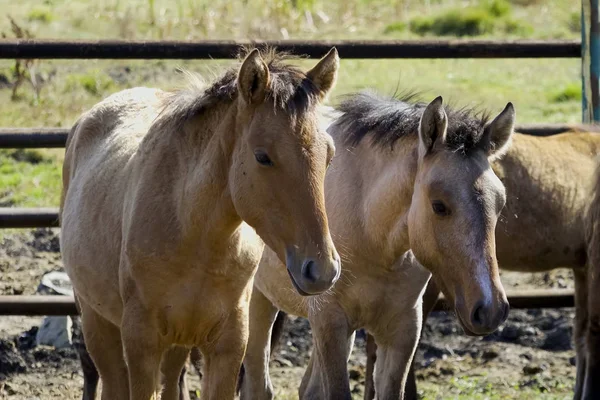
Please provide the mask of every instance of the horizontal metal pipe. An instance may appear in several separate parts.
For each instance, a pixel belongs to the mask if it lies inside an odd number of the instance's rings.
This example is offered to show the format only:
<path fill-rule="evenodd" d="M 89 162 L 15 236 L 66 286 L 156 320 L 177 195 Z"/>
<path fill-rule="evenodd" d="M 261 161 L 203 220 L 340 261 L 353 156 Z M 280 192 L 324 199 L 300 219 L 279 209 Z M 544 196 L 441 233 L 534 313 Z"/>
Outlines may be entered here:
<path fill-rule="evenodd" d="M 31 295 L 4 295 L 0 297 L 0 315 L 40 316 L 78 315 L 73 296 L 54 295 L 45 295 L 41 296 Z"/>
<path fill-rule="evenodd" d="M 57 315 L 76 315 L 77 311 L 75 307 L 74 298 L 69 296 L 51 295 L 5 295 L 0 297 L 0 315 L 13 315 L 34 316 Z M 536 289 L 534 290 L 523 290 L 513 291 L 508 293 L 508 298 L 511 308 L 516 309 L 549 308 L 554 308 L 573 307 L 574 303 L 572 290 L 564 289 Z M 443 296 L 436 305 L 435 310 L 448 310 L 449 308 Z"/>
<path fill-rule="evenodd" d="M 0 148 L 58 148 L 65 147 L 67 136 L 69 132 L 68 128 L 9 128 L 0 128 Z M 548 136 L 568 131 L 578 130 L 600 132 L 600 126 L 596 125 L 556 123 L 558 124 L 523 124 L 515 126 L 515 131 L 520 133 L 537 136 Z"/>
<path fill-rule="evenodd" d="M 514 130 L 519 133 L 536 136 L 550 136 L 562 133 L 569 132 L 583 131 L 584 132 L 593 132 L 600 133 L 600 125 L 576 123 L 567 124 L 563 123 L 549 123 L 543 124 L 539 123 L 537 124 L 524 124 L 516 125 Z"/>
<path fill-rule="evenodd" d="M 508 299 L 511 309 L 551 308 L 555 308 L 574 307 L 574 302 L 573 291 L 566 289 L 533 289 L 531 290 L 517 290 L 507 293 Z M 448 310 L 452 308 L 444 297 L 440 295 L 440 298 L 433 309 L 437 311 Z"/>
<path fill-rule="evenodd" d="M 505 41 L 483 40 L 411 40 L 407 41 L 395 40 L 378 41 L 374 40 L 332 40 L 310 41 L 292 40 L 270 41 L 124 41 L 105 40 L 87 41 L 28 39 L 30 40 L 3 40 L 0 44 L 0 59 L 188 59 L 228 59 L 236 57 L 242 45 L 269 46 L 296 54 L 317 57 L 324 56 L 331 47 L 336 47 L 342 59 L 403 59 L 462 58 L 581 58 L 581 44 L 579 40 L 525 40 Z"/>
<path fill-rule="evenodd" d="M 26 208 L 0 207 L 0 229 L 5 228 L 27 228 L 50 227 L 59 227 L 58 214 L 58 208 Z"/>
<path fill-rule="evenodd" d="M 65 146 L 69 130 L 65 128 L 0 128 L 0 148 L 4 149 L 23 148 L 64 148 Z"/>

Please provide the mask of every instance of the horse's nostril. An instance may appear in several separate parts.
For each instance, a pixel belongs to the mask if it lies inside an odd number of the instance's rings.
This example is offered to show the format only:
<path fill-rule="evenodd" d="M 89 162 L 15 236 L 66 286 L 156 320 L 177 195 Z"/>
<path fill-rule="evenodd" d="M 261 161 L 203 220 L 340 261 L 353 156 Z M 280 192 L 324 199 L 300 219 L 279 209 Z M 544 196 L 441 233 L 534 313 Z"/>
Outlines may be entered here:
<path fill-rule="evenodd" d="M 302 267 L 302 275 L 307 281 L 312 282 L 316 282 L 319 278 L 318 274 L 316 270 L 316 265 L 314 261 L 312 260 L 308 260 L 306 261 L 305 261 Z"/>
<path fill-rule="evenodd" d="M 480 303 L 478 303 L 474 308 L 471 318 L 471 323 L 472 321 L 473 326 L 477 326 L 479 327 L 484 326 L 485 322 L 485 307 Z"/>

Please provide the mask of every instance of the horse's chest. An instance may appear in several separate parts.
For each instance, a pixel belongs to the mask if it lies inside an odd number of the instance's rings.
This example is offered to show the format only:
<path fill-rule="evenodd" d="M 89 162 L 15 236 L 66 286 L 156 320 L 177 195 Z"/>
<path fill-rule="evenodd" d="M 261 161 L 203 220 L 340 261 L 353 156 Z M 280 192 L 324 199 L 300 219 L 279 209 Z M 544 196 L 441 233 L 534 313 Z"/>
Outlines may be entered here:
<path fill-rule="evenodd" d="M 353 285 L 348 286 L 344 293 L 342 302 L 350 319 L 355 327 L 364 327 L 368 329 L 376 329 L 382 324 L 388 324 L 406 310 L 413 308 L 420 297 L 429 278 L 429 273 L 423 269 L 408 271 L 387 271 L 379 273 L 370 272 L 362 274 L 356 273 Z"/>
<path fill-rule="evenodd" d="M 177 292 L 168 294 L 161 305 L 157 309 L 157 316 L 160 333 L 171 343 L 192 346 L 202 346 L 215 341 L 231 319 L 235 317 L 249 305 L 250 285 L 230 282 L 214 281 L 205 278 L 204 282 L 197 282 L 193 284 L 182 284 Z"/>

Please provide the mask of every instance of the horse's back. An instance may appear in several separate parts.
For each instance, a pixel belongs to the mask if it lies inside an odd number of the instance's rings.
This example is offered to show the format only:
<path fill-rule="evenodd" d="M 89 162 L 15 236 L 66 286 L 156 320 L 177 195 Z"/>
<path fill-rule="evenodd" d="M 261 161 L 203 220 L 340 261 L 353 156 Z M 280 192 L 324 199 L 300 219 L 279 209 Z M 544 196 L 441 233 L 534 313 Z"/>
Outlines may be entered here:
<path fill-rule="evenodd" d="M 137 149 L 152 123 L 158 114 L 162 92 L 146 88 L 135 88 L 116 93 L 94 106 L 80 117 L 69 135 L 63 170 L 63 197 L 61 209 L 61 245 L 65 267 L 78 288 L 101 285 L 109 289 L 118 286 L 118 272 L 121 249 L 123 206 L 126 193 L 135 183 L 130 180 Z M 103 293 L 97 290 L 81 290 L 78 296 L 86 300 L 85 292 Z M 101 300 L 117 304 L 114 308 L 119 308 L 121 302 L 115 298 Z M 103 291 L 107 294 L 118 295 L 114 289 Z M 93 303 L 98 303 L 99 299 L 87 299 Z"/>
<path fill-rule="evenodd" d="M 498 222 L 496 232 L 498 260 L 502 268 L 518 270 L 541 271 L 559 267 L 576 267 L 585 265 L 585 243 L 583 233 L 583 214 L 588 203 L 596 164 L 596 156 L 600 150 L 600 135 L 592 133 L 566 133 L 545 138 L 516 134 L 511 147 L 505 157 L 495 163 L 494 168 L 506 187 L 507 193 L 507 203 Z"/>

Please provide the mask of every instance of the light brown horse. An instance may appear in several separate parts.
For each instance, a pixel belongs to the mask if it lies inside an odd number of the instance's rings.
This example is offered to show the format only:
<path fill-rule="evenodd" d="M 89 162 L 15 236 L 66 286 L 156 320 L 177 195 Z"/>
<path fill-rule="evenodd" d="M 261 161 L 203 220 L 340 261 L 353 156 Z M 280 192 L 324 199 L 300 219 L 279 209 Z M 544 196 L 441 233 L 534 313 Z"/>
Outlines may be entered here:
<path fill-rule="evenodd" d="M 326 177 L 325 192 L 327 211 L 334 240 L 344 262 L 342 277 L 334 288 L 321 296 L 305 299 L 294 293 L 275 254 L 266 248 L 257 274 L 251 300 L 249 345 L 244 362 L 245 375 L 242 386 L 242 398 L 271 399 L 273 394 L 268 375 L 270 330 L 278 310 L 309 318 L 314 338 L 314 350 L 300 389 L 301 399 L 351 399 L 347 363 L 356 328 L 364 327 L 374 334 L 382 355 L 378 360 L 379 370 L 386 373 L 377 375 L 375 384 L 382 399 L 397 399 L 403 396 L 405 375 L 415 350 L 421 327 L 421 297 L 432 272 L 453 305 L 465 330 L 476 335 L 491 333 L 508 315 L 508 304 L 498 275 L 495 250 L 495 229 L 497 217 L 505 202 L 505 189 L 490 167 L 490 161 L 503 153 L 509 144 L 515 117 L 511 103 L 492 121 L 477 117 L 468 110 L 455 110 L 443 106 L 440 96 L 427 105 L 413 102 L 409 99 L 387 99 L 367 92 L 352 96 L 338 107 L 341 113 L 329 129 L 338 150 Z M 413 253 L 427 269 L 413 262 Z"/>
<path fill-rule="evenodd" d="M 82 327 L 86 344 L 103 384 L 102 399 L 150 400 L 159 397 L 161 372 L 166 382 L 177 381 L 191 346 L 198 346 L 204 356 L 206 370 L 202 395 L 209 399 L 234 399 L 236 381 L 247 343 L 249 302 L 253 279 L 265 243 L 276 252 L 296 290 L 303 295 L 316 295 L 330 288 L 340 275 L 340 261 L 330 236 L 324 205 L 324 176 L 334 152 L 332 138 L 319 128 L 317 106 L 334 85 L 340 60 L 334 48 L 307 74 L 285 63 L 284 57 L 272 51 L 262 56 L 257 49 L 248 53 L 240 67 L 233 67 L 211 85 L 170 93 L 148 88 L 129 89 L 111 96 L 81 116 L 69 135 L 63 171 L 64 187 L 61 203 L 61 248 L 65 267 L 71 279 L 82 316 Z M 161 398 L 174 400 L 179 396 L 177 384 L 166 386 Z"/>
<path fill-rule="evenodd" d="M 577 355 L 577 366 L 575 399 L 591 399 L 600 397 L 600 299 L 600 175 L 594 175 L 597 156 L 600 152 L 600 134 L 587 132 L 568 132 L 544 138 L 518 134 L 514 135 L 512 146 L 504 157 L 491 165 L 507 189 L 507 201 L 496 230 L 496 249 L 500 267 L 507 270 L 526 272 L 539 272 L 562 267 L 574 268 L 576 314 L 574 338 Z M 424 321 L 433 307 L 439 295 L 439 290 L 434 282 L 430 282 L 423 299 Z M 417 399 L 415 378 L 412 368 L 407 384 L 407 400 Z M 366 379 L 365 399 L 374 399 L 373 377 L 368 373 Z M 375 352 L 376 346 L 369 345 L 367 357 L 367 371 L 372 371 L 376 356 Z"/>

